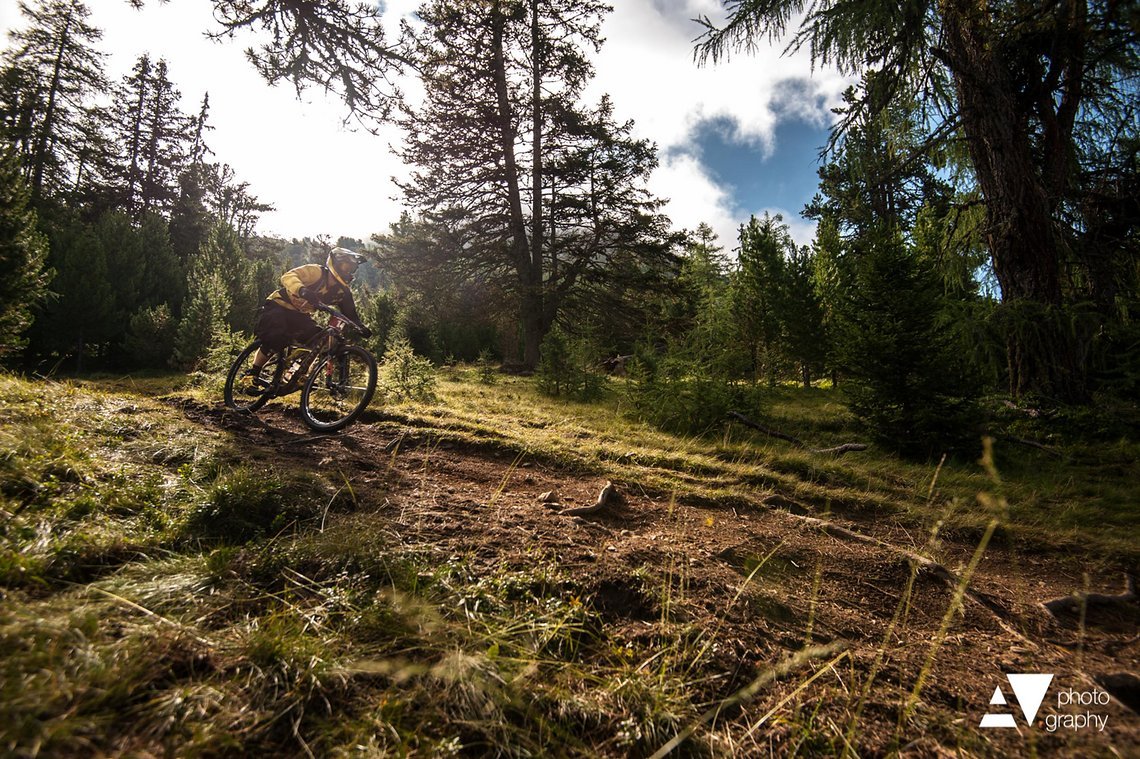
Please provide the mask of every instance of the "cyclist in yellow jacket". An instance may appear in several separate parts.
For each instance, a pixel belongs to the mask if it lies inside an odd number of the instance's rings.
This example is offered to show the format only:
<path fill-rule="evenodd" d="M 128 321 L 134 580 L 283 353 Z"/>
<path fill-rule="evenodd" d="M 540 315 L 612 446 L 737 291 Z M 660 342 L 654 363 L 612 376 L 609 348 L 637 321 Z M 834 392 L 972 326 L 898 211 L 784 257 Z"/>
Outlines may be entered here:
<path fill-rule="evenodd" d="M 282 353 L 289 345 L 304 344 L 322 330 L 310 316 L 320 305 L 334 306 L 354 321 L 359 320 L 350 285 L 364 256 L 344 248 L 338 247 L 331 250 L 325 264 L 306 264 L 288 271 L 281 278 L 282 286 L 267 297 L 261 307 L 255 333 L 262 342 L 262 347 L 255 356 L 253 368 L 246 374 L 256 377 L 272 353 Z"/>

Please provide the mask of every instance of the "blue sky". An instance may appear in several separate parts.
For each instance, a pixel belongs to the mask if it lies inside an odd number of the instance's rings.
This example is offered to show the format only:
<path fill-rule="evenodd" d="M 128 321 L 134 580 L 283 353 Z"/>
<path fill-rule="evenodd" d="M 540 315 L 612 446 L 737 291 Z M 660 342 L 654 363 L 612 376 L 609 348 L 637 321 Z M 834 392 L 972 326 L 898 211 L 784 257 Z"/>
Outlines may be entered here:
<path fill-rule="evenodd" d="M 816 193 L 818 184 L 819 152 L 829 138 L 828 128 L 810 120 L 792 115 L 776 122 L 769 145 L 743 142 L 734 138 L 735 124 L 726 117 L 705 121 L 695 128 L 691 144 L 673 149 L 681 152 L 690 151 L 696 155 L 714 182 L 727 190 L 737 213 L 744 218 L 762 208 L 783 210 L 786 222 L 800 222 L 799 214 Z M 727 241 L 721 240 L 726 249 L 732 247 Z"/>

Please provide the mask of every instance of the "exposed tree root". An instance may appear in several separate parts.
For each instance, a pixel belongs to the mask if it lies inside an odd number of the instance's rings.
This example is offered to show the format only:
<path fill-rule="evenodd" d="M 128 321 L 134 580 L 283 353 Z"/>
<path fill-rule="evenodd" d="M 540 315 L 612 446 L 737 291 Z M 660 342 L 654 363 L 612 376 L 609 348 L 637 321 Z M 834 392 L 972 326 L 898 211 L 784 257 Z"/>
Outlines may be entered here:
<path fill-rule="evenodd" d="M 1033 448 L 1044 452 L 1056 458 L 1063 458 L 1064 454 L 1059 450 L 1055 448 L 1035 441 L 1006 434 L 992 434 L 993 437 L 1005 441 Z"/>
<path fill-rule="evenodd" d="M 1126 574 L 1124 578 L 1124 592 L 1118 594 L 1078 593 L 1044 602 L 1040 605 L 1051 615 L 1056 618 L 1062 612 L 1079 613 L 1082 606 L 1086 608 L 1102 607 L 1114 607 L 1122 604 L 1133 603 L 1138 599 L 1135 590 L 1134 578 L 1130 574 Z"/>
<path fill-rule="evenodd" d="M 793 514 L 794 517 L 828 534 L 841 539 L 870 544 L 887 550 L 909 561 L 920 571 L 938 580 L 951 590 L 957 589 L 961 582 L 961 578 L 943 565 L 917 553 L 860 533 L 819 518 Z M 966 587 L 962 597 L 988 612 L 1004 630 L 1028 642 L 1034 643 L 1010 625 L 1016 620 L 1009 612 L 987 597 Z"/>
<path fill-rule="evenodd" d="M 607 481 L 606 485 L 602 489 L 595 504 L 591 506 L 570 509 L 560 512 L 561 515 L 568 516 L 584 516 L 594 514 L 600 511 L 605 506 L 607 502 L 616 491 L 616 489 L 612 481 Z"/>

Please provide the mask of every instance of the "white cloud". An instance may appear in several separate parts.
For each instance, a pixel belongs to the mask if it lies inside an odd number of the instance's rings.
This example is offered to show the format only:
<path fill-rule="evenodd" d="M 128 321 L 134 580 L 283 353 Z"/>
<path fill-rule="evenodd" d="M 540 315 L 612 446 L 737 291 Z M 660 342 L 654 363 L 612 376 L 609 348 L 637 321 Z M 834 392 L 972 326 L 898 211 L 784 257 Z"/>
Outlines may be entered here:
<path fill-rule="evenodd" d="M 91 2 L 94 23 L 106 31 L 101 48 L 112 53 L 107 72 L 115 80 L 127 73 L 141 52 L 168 59 L 171 78 L 183 94 L 183 111 L 196 112 L 204 92 L 210 92 L 212 133 L 207 137 L 219 161 L 228 162 L 258 196 L 278 209 L 263 216 L 259 229 L 289 237 L 322 234 L 362 237 L 385 229 L 402 211 L 389 178 L 408 174 L 388 145 L 400 142 L 395 128 L 387 128 L 378 136 L 344 127 L 344 104 L 319 92 L 306 91 L 299 102 L 291 86 L 267 87 L 246 60 L 242 49 L 253 41 L 247 37 L 221 43 L 207 41 L 203 32 L 217 28 L 207 0 L 152 0 L 137 12 L 122 0 Z M 596 59 L 597 77 L 589 94 L 611 93 L 618 119 L 634 119 L 636 133 L 657 143 L 662 159 L 652 182 L 653 191 L 670 200 L 667 210 L 678 226 L 692 228 L 702 220 L 715 228 L 727 249 L 735 245 L 736 229 L 750 212 L 702 167 L 693 144 L 696 128 L 709 120 L 724 119 L 729 126 L 728 139 L 761 151 L 779 150 L 772 140 L 779 115 L 828 119 L 827 106 L 837 101 L 845 80 L 825 70 L 813 73 L 806 53 L 782 58 L 780 46 L 732 56 L 729 61 L 698 68 L 693 59 L 693 41 L 702 31 L 692 19 L 706 14 L 715 20 L 724 14 L 719 0 L 621 0 L 602 26 L 607 42 Z M 418 7 L 418 0 L 389 0 L 383 5 L 389 30 L 395 31 L 397 19 Z M 789 224 L 800 222 L 797 214 L 784 213 Z M 14 14 L 4 13 L 3 23 L 12 24 Z"/>
<path fill-rule="evenodd" d="M 769 155 L 780 148 L 773 139 L 778 118 L 793 118 L 823 126 L 831 121 L 830 108 L 837 104 L 848 81 L 833 71 L 813 67 L 806 51 L 783 57 L 781 44 L 761 48 L 753 54 L 733 54 L 727 61 L 698 67 L 693 58 L 694 41 L 704 29 L 691 19 L 707 15 L 715 22 L 724 16 L 719 0 L 622 0 L 601 29 L 608 41 L 596 59 L 597 77 L 589 93 L 594 97 L 607 91 L 613 98 L 618 119 L 634 118 L 636 133 L 657 143 L 662 160 L 650 187 L 670 201 L 666 209 L 678 227 L 693 228 L 703 220 L 715 229 L 727 251 L 736 246 L 737 229 L 754 210 L 747 208 L 701 166 L 695 140 L 697 128 L 713 120 L 726 125 L 725 139 Z M 808 243 L 814 235 L 815 225 L 786 210 L 770 209 L 781 213 L 798 243 Z"/>
<path fill-rule="evenodd" d="M 636 119 L 639 133 L 667 148 L 688 143 L 695 127 L 703 121 L 724 118 L 733 123 L 732 139 L 770 151 L 778 109 L 794 108 L 797 116 L 812 113 L 821 121 L 829 118 L 827 108 L 837 101 L 846 81 L 836 74 L 819 68 L 813 73 L 809 55 L 804 51 L 788 56 L 781 55 L 782 45 L 762 47 L 754 54 L 734 54 L 729 60 L 698 67 L 693 57 L 694 39 L 702 33 L 702 27 L 690 19 L 703 13 L 714 14 L 718 3 L 701 0 L 689 0 L 681 6 L 656 0 L 622 0 L 602 27 L 608 42 L 596 59 L 597 77 L 592 90 L 610 92 L 619 116 Z M 799 79 L 810 83 L 825 100 L 788 98 L 780 83 Z"/>
<path fill-rule="evenodd" d="M 675 227 L 693 230 L 702 222 L 708 224 L 718 235 L 720 245 L 728 252 L 736 246 L 740 221 L 736 217 L 733 200 L 725 189 L 715 183 L 696 157 L 688 153 L 675 153 L 664 158 L 649 182 L 649 189 L 658 196 L 669 200 L 663 211 L 673 220 Z"/>

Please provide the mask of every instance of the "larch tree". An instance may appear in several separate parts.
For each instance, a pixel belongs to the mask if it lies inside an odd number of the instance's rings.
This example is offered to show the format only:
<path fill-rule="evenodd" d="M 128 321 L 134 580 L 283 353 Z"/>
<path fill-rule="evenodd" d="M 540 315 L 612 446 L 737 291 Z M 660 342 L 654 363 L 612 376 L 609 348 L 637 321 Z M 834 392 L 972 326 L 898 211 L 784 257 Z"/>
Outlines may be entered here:
<path fill-rule="evenodd" d="M 138 58 L 131 72 L 116 89 L 114 106 L 110 109 L 111 129 L 121 149 L 115 179 L 119 189 L 114 194 L 114 204 L 136 215 L 141 209 L 140 198 L 144 167 L 143 146 L 146 141 L 144 133 L 144 121 L 152 79 L 152 65 L 149 55 L 145 54 Z"/>
<path fill-rule="evenodd" d="M 165 59 L 154 62 L 145 54 L 140 56 L 132 70 L 115 89 L 112 107 L 105 112 L 109 133 L 114 136 L 117 155 L 111 183 L 114 187 L 111 201 L 137 221 L 149 213 L 169 214 L 179 196 L 179 179 L 187 167 L 195 138 L 195 120 L 185 115 L 178 106 L 179 94 L 171 81 Z"/>
<path fill-rule="evenodd" d="M 882 81 L 877 97 L 861 100 L 846 123 L 860 112 L 882 112 L 896 97 L 915 98 L 923 104 L 928 143 L 959 135 L 966 141 L 971 171 L 986 205 L 985 237 L 1004 302 L 1028 306 L 1038 320 L 1052 324 L 1048 336 L 1033 345 L 1011 338 L 1010 353 L 1030 352 L 1013 384 L 1015 389 L 1031 389 L 1066 400 L 1085 400 L 1088 388 L 1077 339 L 1064 331 L 1062 314 L 1071 286 L 1066 276 L 1072 241 L 1082 231 L 1066 225 L 1061 212 L 1081 171 L 1081 143 L 1102 111 L 1123 112 L 1134 99 L 1134 77 L 1140 69 L 1140 31 L 1135 8 L 1126 3 L 1068 0 L 1043 5 L 1002 0 L 917 0 L 852 3 L 835 0 L 726 0 L 728 20 L 719 28 L 705 18 L 706 34 L 697 48 L 700 60 L 719 60 L 734 50 L 752 49 L 762 41 L 783 39 L 794 19 L 800 21 L 789 48 L 809 47 L 814 59 L 849 74 L 874 69 Z"/>
<path fill-rule="evenodd" d="M 270 85 L 282 82 L 292 84 L 299 94 L 305 87 L 314 86 L 339 95 L 348 107 L 350 114 L 366 125 L 389 116 L 399 93 L 395 79 L 408 63 L 398 42 L 391 44 L 383 26 L 383 4 L 354 2 L 350 0 L 324 0 L 320 2 L 298 2 L 294 0 L 212 0 L 220 30 L 210 33 L 214 39 L 231 39 L 246 31 L 259 33 L 258 44 L 247 49 L 247 58 Z M 140 7 L 146 0 L 131 0 L 132 4 Z"/>
<path fill-rule="evenodd" d="M 142 115 L 144 131 L 142 145 L 143 169 L 140 188 L 141 214 L 153 212 L 168 213 L 178 195 L 178 178 L 186 166 L 188 149 L 191 141 L 190 132 L 193 122 L 178 107 L 180 95 L 170 80 L 166 60 L 159 59 L 153 70 L 148 101 Z"/>

